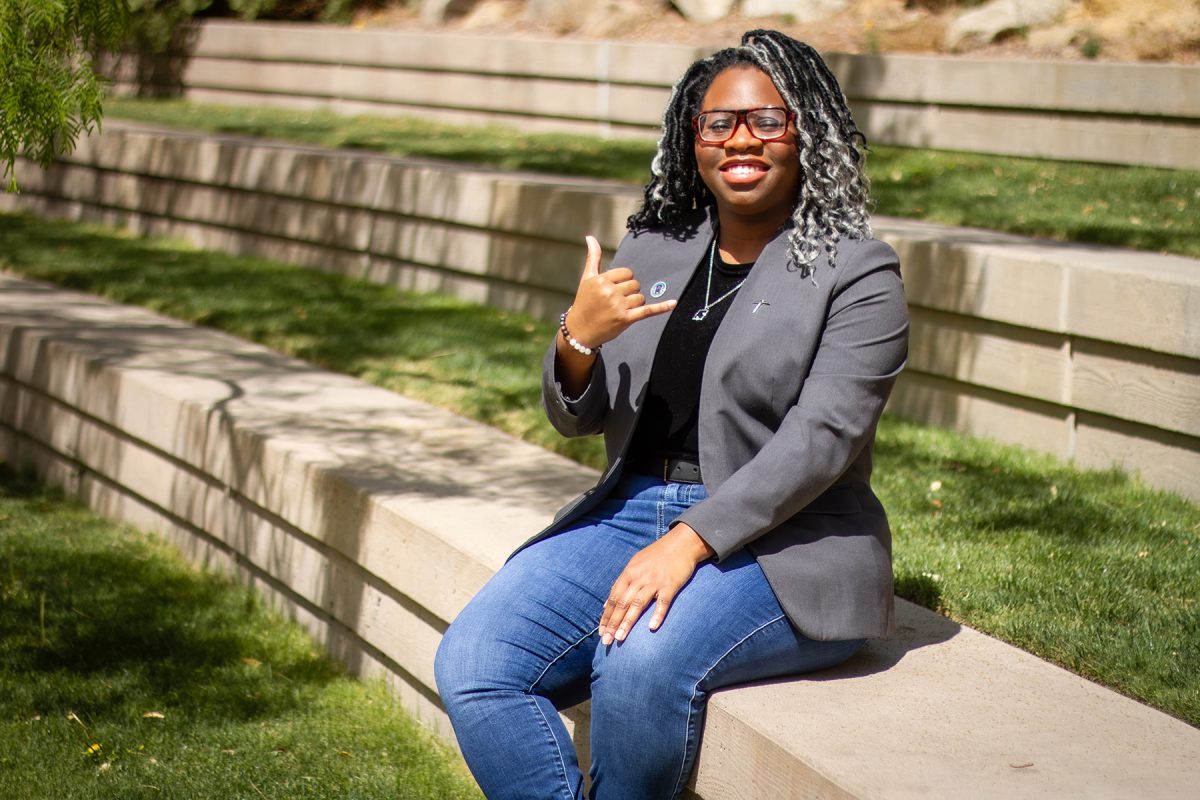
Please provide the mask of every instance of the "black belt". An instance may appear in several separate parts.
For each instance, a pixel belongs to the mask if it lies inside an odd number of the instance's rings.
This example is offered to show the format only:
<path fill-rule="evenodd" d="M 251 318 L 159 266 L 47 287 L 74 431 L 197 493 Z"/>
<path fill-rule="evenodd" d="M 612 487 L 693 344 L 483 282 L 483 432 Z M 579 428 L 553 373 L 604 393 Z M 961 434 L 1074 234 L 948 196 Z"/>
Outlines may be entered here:
<path fill-rule="evenodd" d="M 688 483 L 698 484 L 703 482 L 699 463 L 680 458 L 666 458 L 660 457 L 642 459 L 631 465 L 631 470 L 640 474 L 652 475 L 667 482 Z"/>

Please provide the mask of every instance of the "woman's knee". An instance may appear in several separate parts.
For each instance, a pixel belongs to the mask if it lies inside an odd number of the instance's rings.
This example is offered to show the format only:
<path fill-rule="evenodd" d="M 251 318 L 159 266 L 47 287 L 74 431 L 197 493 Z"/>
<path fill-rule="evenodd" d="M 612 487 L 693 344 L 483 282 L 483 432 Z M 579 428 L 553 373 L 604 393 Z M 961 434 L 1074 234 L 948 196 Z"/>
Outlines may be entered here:
<path fill-rule="evenodd" d="M 443 635 L 435 655 L 434 667 L 435 679 L 439 694 L 445 704 L 450 705 L 456 696 L 469 689 L 474 680 L 471 676 L 476 659 L 475 652 L 476 644 L 471 637 L 460 633 L 460 627 L 455 623 L 450 625 Z"/>
<path fill-rule="evenodd" d="M 470 604 L 444 632 L 436 653 L 434 664 L 435 678 L 440 696 L 448 706 L 456 697 L 493 689 L 508 688 L 519 682 L 519 676 L 510 675 L 517 667 L 512 658 L 505 655 L 510 649 L 497 633 L 503 628 Z"/>
<path fill-rule="evenodd" d="M 593 713 L 622 715 L 665 705 L 688 704 L 695 688 L 695 683 L 672 655 L 663 637 L 645 630 L 635 630 L 626 641 L 598 649 L 593 660 L 592 697 Z"/>
<path fill-rule="evenodd" d="M 435 656 L 434 667 L 436 684 L 443 701 L 448 707 L 459 699 L 499 691 L 530 692 L 557 652 L 556 639 L 517 615 L 497 616 L 485 607 L 470 603 L 444 633 Z"/>

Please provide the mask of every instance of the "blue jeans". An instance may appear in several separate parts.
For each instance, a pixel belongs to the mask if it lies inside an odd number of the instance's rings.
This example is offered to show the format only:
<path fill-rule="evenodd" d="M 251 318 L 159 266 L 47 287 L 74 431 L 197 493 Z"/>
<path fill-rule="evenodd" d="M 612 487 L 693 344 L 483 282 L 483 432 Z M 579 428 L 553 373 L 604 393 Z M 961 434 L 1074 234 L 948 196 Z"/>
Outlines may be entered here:
<path fill-rule="evenodd" d="M 706 496 L 703 485 L 672 483 L 638 475 L 626 477 L 613 495 L 575 526 L 518 552 L 479 592 L 447 630 L 436 657 L 436 682 L 468 766 L 489 800 L 574 800 L 583 796 L 583 782 L 574 746 L 557 712 L 591 697 L 591 791 L 593 800 L 667 799 L 679 797 L 694 766 L 707 698 L 712 690 L 736 683 L 828 668 L 850 658 L 863 641 L 813 641 L 799 634 L 787 620 L 754 557 L 743 550 L 718 563 L 705 562 L 678 595 L 658 632 L 648 630 L 652 609 L 645 611 L 624 642 L 602 647 L 596 630 L 609 589 L 631 557 L 663 534 L 680 513 Z"/>

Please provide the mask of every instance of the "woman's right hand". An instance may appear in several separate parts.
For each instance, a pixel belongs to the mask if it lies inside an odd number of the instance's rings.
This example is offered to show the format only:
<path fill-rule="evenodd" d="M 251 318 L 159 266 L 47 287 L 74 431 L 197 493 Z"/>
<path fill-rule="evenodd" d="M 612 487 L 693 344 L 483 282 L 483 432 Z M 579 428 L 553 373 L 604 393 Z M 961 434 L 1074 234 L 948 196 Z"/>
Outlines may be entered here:
<path fill-rule="evenodd" d="M 647 305 L 631 269 L 619 267 L 600 272 L 602 249 L 597 239 L 589 235 L 586 239 L 588 253 L 576 296 L 566 320 L 567 328 L 576 341 L 594 348 L 614 339 L 634 323 L 653 316 L 671 311 L 676 305 L 675 299 Z"/>

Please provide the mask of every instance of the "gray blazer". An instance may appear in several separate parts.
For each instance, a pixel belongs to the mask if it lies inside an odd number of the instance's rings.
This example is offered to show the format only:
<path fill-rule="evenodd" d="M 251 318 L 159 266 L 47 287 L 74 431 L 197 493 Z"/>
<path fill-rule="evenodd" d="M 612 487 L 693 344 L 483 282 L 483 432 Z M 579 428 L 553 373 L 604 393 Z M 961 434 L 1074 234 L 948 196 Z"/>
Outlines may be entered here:
<path fill-rule="evenodd" d="M 897 256 L 889 246 L 877 240 L 842 240 L 834 266 L 822 255 L 811 280 L 788 265 L 786 228 L 764 249 L 716 333 L 703 370 L 699 419 L 699 456 L 708 498 L 680 515 L 716 552 L 717 561 L 746 546 L 755 555 L 787 616 L 806 637 L 827 640 L 887 636 L 894 628 L 890 531 L 884 509 L 870 487 L 874 433 L 888 394 L 907 357 L 908 320 Z M 576 401 L 565 398 L 555 375 L 555 349 L 552 344 L 544 359 L 543 401 L 551 423 L 566 437 L 604 433 L 609 465 L 597 485 L 561 509 L 552 524 L 523 546 L 570 526 L 611 492 L 620 477 L 667 314 L 638 322 L 603 347 L 586 391 Z M 678 298 L 706 253 L 714 232 L 711 220 L 683 236 L 653 232 L 627 236 L 612 259 L 614 265 L 631 267 L 647 296 L 654 282 L 665 281 L 666 291 L 658 300 Z"/>

